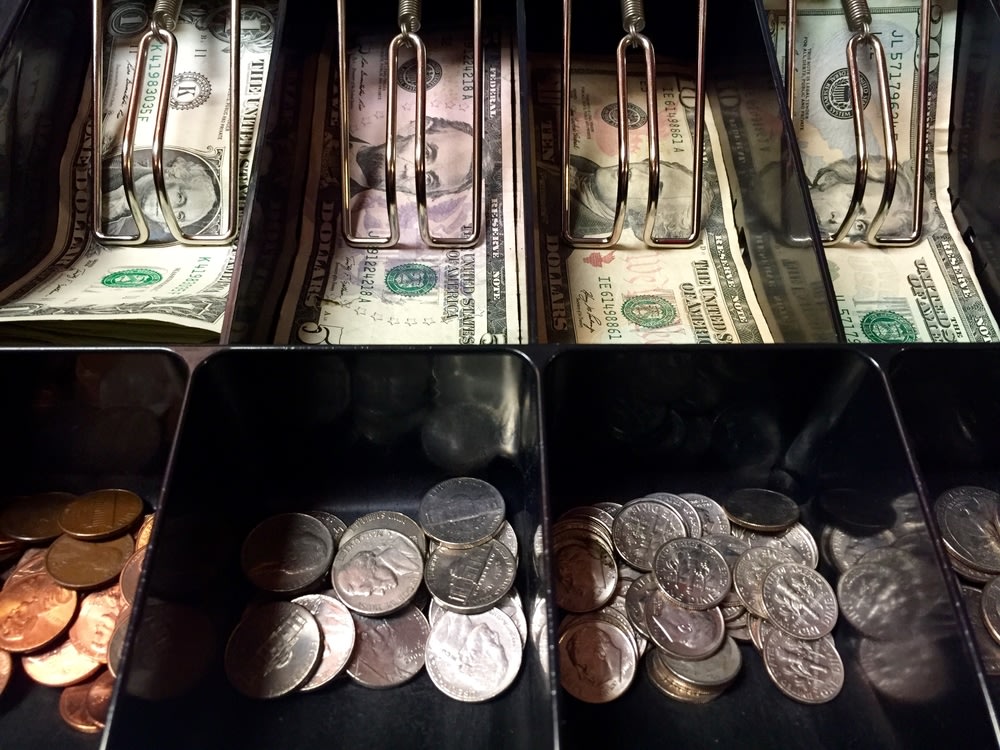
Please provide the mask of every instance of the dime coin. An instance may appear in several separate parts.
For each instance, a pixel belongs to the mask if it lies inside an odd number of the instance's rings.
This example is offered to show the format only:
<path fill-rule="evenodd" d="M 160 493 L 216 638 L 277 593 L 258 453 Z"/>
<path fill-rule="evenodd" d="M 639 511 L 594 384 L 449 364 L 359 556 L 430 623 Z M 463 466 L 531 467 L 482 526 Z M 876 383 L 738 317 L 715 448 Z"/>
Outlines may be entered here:
<path fill-rule="evenodd" d="M 781 531 L 789 527 L 799 519 L 799 507 L 791 498 L 779 492 L 758 488 L 748 488 L 735 491 L 728 495 L 722 504 L 731 522 L 755 531 L 776 532 Z"/>
<path fill-rule="evenodd" d="M 340 518 L 333 514 L 325 511 L 314 510 L 312 511 L 307 511 L 307 514 L 321 521 L 330 533 L 335 547 L 340 544 L 341 539 L 347 527 L 347 526 Z"/>
<path fill-rule="evenodd" d="M 646 627 L 645 612 L 646 600 L 651 592 L 659 588 L 652 572 L 641 576 L 630 584 L 626 594 L 625 608 L 629 620 L 639 633 L 648 638 L 650 637 Z"/>
<path fill-rule="evenodd" d="M 375 528 L 381 528 L 390 529 L 401 533 L 412 541 L 423 557 L 427 550 L 427 540 L 423 531 L 416 521 L 402 513 L 391 511 L 376 511 L 367 514 L 356 520 L 346 528 L 339 542 L 340 546 L 346 544 L 359 532 Z"/>
<path fill-rule="evenodd" d="M 739 529 L 740 536 L 752 546 L 767 546 L 784 548 L 790 551 L 795 557 L 795 561 L 813 568 L 818 567 L 819 557 L 818 548 L 815 539 L 804 525 L 797 522 L 784 531 L 776 533 L 766 533 L 743 529 Z"/>
<path fill-rule="evenodd" d="M 671 657 L 666 652 L 660 651 L 659 656 L 665 666 L 677 676 L 693 685 L 704 688 L 716 688 L 728 686 L 738 675 L 742 665 L 742 658 L 738 645 L 731 637 L 726 637 L 720 650 L 704 659 L 698 660 L 682 660 Z"/>
<path fill-rule="evenodd" d="M 609 621 L 593 618 L 579 620 L 560 634 L 559 642 L 560 681 L 564 689 L 579 700 L 589 703 L 603 703 L 611 701 L 623 694 L 634 680 L 638 657 L 634 646 L 626 633 Z"/>
<path fill-rule="evenodd" d="M 59 517 L 59 524 L 64 533 L 81 540 L 96 541 L 108 539 L 123 533 L 139 518 L 143 510 L 143 503 L 140 497 L 131 491 L 119 489 L 108 489 L 88 493 L 77 498 L 67 505 Z"/>
<path fill-rule="evenodd" d="M 51 541 L 62 533 L 59 523 L 59 518 L 69 503 L 76 499 L 73 494 L 62 492 L 47 492 L 13 499 L 0 513 L 0 531 L 15 540 L 33 543 L 42 543 Z"/>
<path fill-rule="evenodd" d="M 305 513 L 282 513 L 268 518 L 258 524 L 247 536 L 241 549 L 241 564 L 244 573 L 253 584 L 264 591 L 287 594 L 304 591 L 319 582 L 329 570 L 334 557 L 334 544 L 329 532 L 321 521 Z"/>
<path fill-rule="evenodd" d="M 485 481 L 468 477 L 461 477 L 446 480 L 432 487 L 421 500 L 418 515 L 419 524 L 427 535 L 446 545 L 457 547 L 471 546 L 484 542 L 497 532 L 505 517 L 506 510 L 504 500 L 497 489 Z"/>
<path fill-rule="evenodd" d="M 734 588 L 748 611 L 760 617 L 766 617 L 763 599 L 763 580 L 772 567 L 780 563 L 794 561 L 793 554 L 785 548 L 763 547 L 752 547 L 743 554 L 736 565 L 733 576 Z"/>
<path fill-rule="evenodd" d="M 694 610 L 681 607 L 670 600 L 662 591 L 657 590 L 650 593 L 646 601 L 646 627 L 651 638 L 655 644 L 672 656 L 683 659 L 697 659 L 704 658 L 715 652 L 721 645 L 725 635 L 725 624 L 720 610 L 717 606 L 707 610 Z"/>
<path fill-rule="evenodd" d="M 625 504 L 620 512 L 615 516 L 612 532 L 614 546 L 618 553 L 632 567 L 645 572 L 651 571 L 653 566 L 653 557 L 660 546 L 673 539 L 685 537 L 685 525 L 679 514 L 672 507 L 656 500 L 638 499 Z"/>
<path fill-rule="evenodd" d="M 596 537 L 581 532 L 570 536 L 563 536 L 556 542 L 554 551 L 556 579 L 555 592 L 556 600 L 560 607 L 570 612 L 588 612 L 599 608 L 610 600 L 617 588 L 617 568 L 612 550 Z"/>
<path fill-rule="evenodd" d="M 724 691 L 720 688 L 705 688 L 699 687 L 679 677 L 666 666 L 664 652 L 657 649 L 646 660 L 646 668 L 647 676 L 656 688 L 669 697 L 687 703 L 698 704 L 710 702 Z"/>
<path fill-rule="evenodd" d="M 67 628 L 76 613 L 77 593 L 61 586 L 45 572 L 39 572 L 19 579 L 11 583 L 0 592 L 0 649 L 16 653 L 35 651 L 53 643 Z"/>
<path fill-rule="evenodd" d="M 731 531 L 731 525 L 729 519 L 721 505 L 707 496 L 696 493 L 679 493 L 680 497 L 687 501 L 696 511 L 701 521 L 702 531 L 702 536 L 712 534 L 720 534 L 729 535 Z"/>
<path fill-rule="evenodd" d="M 293 603 L 303 606 L 316 618 L 322 632 L 323 648 L 319 665 L 311 678 L 300 688 L 304 691 L 313 690 L 326 684 L 343 671 L 349 660 L 354 647 L 356 634 L 355 624 L 349 609 L 341 602 L 332 596 L 324 594 L 308 594 L 293 599 Z"/>
<path fill-rule="evenodd" d="M 731 573 L 723 555 L 713 547 L 697 539 L 674 539 L 661 546 L 654 555 L 653 572 L 658 586 L 670 598 L 685 607 L 696 609 L 708 609 L 717 605 L 726 597 L 732 584 Z"/>
<path fill-rule="evenodd" d="M 13 661 L 9 652 L 0 650 L 0 695 L 2 695 L 9 683 L 13 670 Z"/>
<path fill-rule="evenodd" d="M 945 545 L 949 552 L 969 567 L 1000 575 L 1000 535 L 994 525 L 993 520 L 999 497 L 997 493 L 980 487 L 960 486 L 946 491 L 935 500 L 934 509 Z"/>
<path fill-rule="evenodd" d="M 593 507 L 595 507 L 606 512 L 611 515 L 612 519 L 622 509 L 622 505 L 623 504 L 611 501 L 606 501 L 595 503 Z"/>
<path fill-rule="evenodd" d="M 107 541 L 93 542 L 83 541 L 65 534 L 52 543 L 46 554 L 46 569 L 53 579 L 65 587 L 79 590 L 99 588 L 113 581 L 120 573 L 125 563 L 134 551 L 133 539 L 126 535 Z"/>
<path fill-rule="evenodd" d="M 836 596 L 832 588 L 823 576 L 811 568 L 793 563 L 780 563 L 770 569 L 763 581 L 763 601 L 768 619 L 779 628 L 790 635 L 803 639 L 818 639 L 831 632 L 836 621 L 838 612 Z"/>
<path fill-rule="evenodd" d="M 424 573 L 424 581 L 430 594 L 445 607 L 457 612 L 471 614 L 492 608 L 510 589 L 516 573 L 515 561 L 508 548 L 493 538 L 486 543 L 463 549 L 452 549 L 442 546 L 435 550 L 428 558 Z"/>
<path fill-rule="evenodd" d="M 481 613 L 469 615 L 445 611 L 431 630 L 426 643 L 426 669 L 433 683 L 449 697 L 465 702 L 481 702 L 496 697 L 510 686 L 519 672 L 522 658 L 520 637 L 513 622 L 499 610 L 493 609 Z"/>
<path fill-rule="evenodd" d="M 310 612 L 301 605 L 280 601 L 261 605 L 250 609 L 232 632 L 225 651 L 225 671 L 232 686 L 247 697 L 264 699 L 278 697 L 294 690 L 304 684 L 315 670 L 321 655 L 321 633 L 316 620 Z"/>
<path fill-rule="evenodd" d="M 796 638 L 775 628 L 767 637 L 762 654 L 766 670 L 774 683 L 784 694 L 802 703 L 813 704 L 828 702 L 837 696 L 843 687 L 845 674 L 842 661 L 831 636 L 810 640 Z"/>
<path fill-rule="evenodd" d="M 92 681 L 64 688 L 60 696 L 59 706 L 60 716 L 67 725 L 76 730 L 84 733 L 95 734 L 102 730 L 103 726 L 97 723 L 87 710 L 86 704 Z"/>
<path fill-rule="evenodd" d="M 700 515 L 693 505 L 679 495 L 665 492 L 655 492 L 647 495 L 646 499 L 653 499 L 666 504 L 674 509 L 681 518 L 684 524 L 686 536 L 699 539 L 702 535 L 702 524 Z"/>
<path fill-rule="evenodd" d="M 103 663 L 107 661 L 108 645 L 117 623 L 117 619 L 123 603 L 119 586 L 115 585 L 107 589 L 88 594 L 82 600 L 79 613 L 69 631 L 69 639 L 81 653 Z"/>
<path fill-rule="evenodd" d="M 347 666 L 347 672 L 354 681 L 366 687 L 375 688 L 393 687 L 404 683 L 416 675 L 425 664 L 425 647 L 431 629 L 426 619 L 417 607 L 409 606 L 402 612 L 391 617 L 373 618 L 355 615 L 356 638 L 355 647 Z"/>
<path fill-rule="evenodd" d="M 614 514 L 595 506 L 577 506 L 569 510 L 560 516 L 556 523 L 563 522 L 577 518 L 584 519 L 595 522 L 602 527 L 609 537 L 611 536 L 614 518 Z"/>
<path fill-rule="evenodd" d="M 102 666 L 100 661 L 80 652 L 70 639 L 66 639 L 54 648 L 21 656 L 21 665 L 27 675 L 37 683 L 51 687 L 65 687 L 73 685 L 97 674 Z"/>
<path fill-rule="evenodd" d="M 423 576 L 423 561 L 421 553 L 411 540 L 398 531 L 373 528 L 359 533 L 339 548 L 333 562 L 332 582 L 338 598 L 354 611 L 362 615 L 377 616 L 389 614 L 407 605 L 413 598 L 421 584 Z"/>

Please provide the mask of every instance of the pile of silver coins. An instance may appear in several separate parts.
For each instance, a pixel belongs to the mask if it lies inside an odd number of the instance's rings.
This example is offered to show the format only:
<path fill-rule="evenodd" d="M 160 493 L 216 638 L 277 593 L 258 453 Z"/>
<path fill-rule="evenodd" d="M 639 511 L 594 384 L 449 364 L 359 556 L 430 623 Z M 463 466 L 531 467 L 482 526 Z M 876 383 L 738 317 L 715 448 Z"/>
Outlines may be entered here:
<path fill-rule="evenodd" d="M 731 492 L 721 504 L 703 495 L 656 492 L 623 504 L 609 502 L 573 508 L 555 521 L 552 540 L 556 571 L 556 602 L 564 612 L 558 632 L 561 683 L 566 691 L 584 702 L 603 703 L 621 696 L 632 684 L 644 656 L 646 676 L 663 693 L 681 701 L 699 703 L 716 698 L 735 680 L 743 664 L 737 641 L 750 641 L 759 650 L 770 678 L 783 693 L 806 704 L 832 700 L 843 686 L 844 667 L 830 634 L 839 616 L 833 587 L 816 570 L 819 558 L 816 542 L 799 520 L 799 506 L 779 492 L 752 488 Z"/>
<path fill-rule="evenodd" d="M 961 589 L 985 671 L 990 675 L 1000 675 L 1000 494 L 989 489 L 975 486 L 958 486 L 945 491 L 935 501 L 934 510 L 950 563 L 954 571 L 967 583 Z"/>
<path fill-rule="evenodd" d="M 508 688 L 519 673 L 527 630 L 522 604 L 513 585 L 518 564 L 518 540 L 505 515 L 505 500 L 494 486 L 476 478 L 460 477 L 439 482 L 423 496 L 416 519 L 392 510 L 370 512 L 349 525 L 327 512 L 284 513 L 265 519 L 244 539 L 241 564 L 246 577 L 257 589 L 282 598 L 249 607 L 231 634 L 226 648 L 225 669 L 232 686 L 252 698 L 273 698 L 297 690 L 314 691 L 343 674 L 364 687 L 383 688 L 404 684 L 425 667 L 433 684 L 449 697 L 466 702 L 488 701 Z"/>

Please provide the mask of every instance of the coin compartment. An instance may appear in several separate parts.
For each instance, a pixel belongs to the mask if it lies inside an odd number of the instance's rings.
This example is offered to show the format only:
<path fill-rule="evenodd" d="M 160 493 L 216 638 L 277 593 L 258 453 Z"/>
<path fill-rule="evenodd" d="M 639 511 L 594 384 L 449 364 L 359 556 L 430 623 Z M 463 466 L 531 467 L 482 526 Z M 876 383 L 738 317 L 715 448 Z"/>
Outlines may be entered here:
<path fill-rule="evenodd" d="M 216 353 L 196 368 L 160 519 L 162 524 L 150 554 L 147 584 L 140 594 L 138 627 L 133 632 L 106 741 L 109 748 L 258 747 L 333 745 L 340 747 L 552 747 L 552 707 L 547 655 L 527 644 L 521 670 L 513 685 L 496 699 L 478 705 L 456 702 L 437 690 L 424 671 L 400 687 L 372 691 L 345 676 L 319 690 L 263 701 L 249 700 L 232 688 L 224 675 L 222 654 L 227 638 L 247 605 L 259 599 L 240 569 L 240 548 L 247 533 L 262 519 L 285 510 L 326 510 L 348 523 L 373 510 L 396 510 L 415 518 L 423 494 L 439 481 L 452 476 L 474 476 L 492 483 L 501 493 L 520 548 L 516 585 L 527 615 L 546 589 L 533 564 L 532 541 L 542 514 L 538 379 L 533 365 L 519 353 L 487 350 L 233 350 Z M 162 599 L 194 609 L 200 622 L 211 622 L 212 644 L 195 668 L 204 676 L 192 690 L 160 700 L 149 699 L 150 671 L 164 645 L 153 637 L 155 608 Z M 160 666 L 186 659 L 181 647 Z M 482 412 L 496 420 L 484 431 Z"/>
<path fill-rule="evenodd" d="M 902 423 L 911 445 L 918 470 L 926 486 L 927 498 L 932 513 L 935 500 L 946 490 L 963 485 L 983 487 L 995 491 L 1000 481 L 1000 400 L 990 387 L 1000 372 L 1000 350 L 992 346 L 964 347 L 946 352 L 926 346 L 906 349 L 892 358 L 889 372 Z M 1000 676 L 992 676 L 984 671 L 985 680 L 994 705 L 1000 700 Z M 968 583 L 954 576 L 955 583 L 981 588 L 981 584 Z M 965 611 L 963 597 L 956 591 L 957 606 Z M 965 612 L 970 619 L 981 616 L 979 612 Z M 947 552 L 942 550 L 943 559 L 948 560 Z"/>
<path fill-rule="evenodd" d="M 569 747 L 613 743 L 617 746 L 647 747 L 667 736 L 678 747 L 704 747 L 738 738 L 746 746 L 816 747 L 835 742 L 839 747 L 935 746 L 958 732 L 985 746 L 993 735 L 986 707 L 954 616 L 944 578 L 922 523 L 906 446 L 898 430 L 883 376 L 873 361 L 853 350 L 742 347 L 722 350 L 676 347 L 669 349 L 576 350 L 557 354 L 545 372 L 545 422 L 551 521 L 572 507 L 603 501 L 625 502 L 652 492 L 696 492 L 719 498 L 740 487 L 762 487 L 781 491 L 799 502 L 803 522 L 820 543 L 823 527 L 835 523 L 830 510 L 870 524 L 859 536 L 875 535 L 878 523 L 893 524 L 895 499 L 908 494 L 920 530 L 909 540 L 927 552 L 930 567 L 919 591 L 908 591 L 894 603 L 903 608 L 916 595 L 930 599 L 905 653 L 870 678 L 861 662 L 865 638 L 840 614 L 833 634 L 847 674 L 842 692 L 828 704 L 804 705 L 785 697 L 770 680 L 753 645 L 742 643 L 743 665 L 739 678 L 719 697 L 706 705 L 686 705 L 662 696 L 639 667 L 631 688 L 618 700 L 594 705 L 578 701 L 559 688 L 559 743 Z M 934 651 L 939 672 L 918 669 L 920 653 Z M 819 569 L 834 586 L 838 579 L 828 555 Z M 830 496 L 846 504 L 835 508 Z M 870 607 L 885 606 L 873 597 Z"/>
<path fill-rule="evenodd" d="M 119 488 L 133 491 L 143 498 L 147 513 L 157 508 L 189 374 L 185 363 L 170 352 L 114 350 L 0 350 L 0 404 L 9 436 L 3 452 L 4 498 L 54 491 L 81 494 L 99 489 Z M 25 674 L 15 654 L 14 674 L 0 701 L 0 736 L 9 747 L 32 747 L 43 743 L 54 748 L 92 747 L 95 739 L 72 730 L 59 719 L 60 689 L 37 685 Z"/>

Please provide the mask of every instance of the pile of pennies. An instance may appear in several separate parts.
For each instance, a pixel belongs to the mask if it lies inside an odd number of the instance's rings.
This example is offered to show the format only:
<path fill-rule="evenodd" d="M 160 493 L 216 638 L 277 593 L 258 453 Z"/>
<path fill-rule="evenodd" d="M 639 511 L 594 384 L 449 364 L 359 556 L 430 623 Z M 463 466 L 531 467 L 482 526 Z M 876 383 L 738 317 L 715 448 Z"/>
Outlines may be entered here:
<path fill-rule="evenodd" d="M 560 680 L 566 692 L 587 703 L 609 702 L 624 694 L 634 680 L 644 656 L 646 675 L 662 693 L 684 702 L 704 703 L 718 696 L 735 680 L 743 664 L 737 641 L 750 641 L 759 651 L 771 680 L 785 695 L 807 704 L 831 701 L 843 688 L 844 668 L 831 634 L 839 613 L 833 588 L 816 569 L 819 558 L 816 542 L 799 520 L 799 506 L 785 494 L 751 487 L 730 493 L 721 504 L 704 495 L 656 492 L 623 504 L 609 502 L 573 508 L 558 519 L 553 528 L 553 550 L 557 575 L 555 600 L 564 613 L 559 629 Z"/>
<path fill-rule="evenodd" d="M 934 510 L 951 567 L 967 584 L 960 587 L 985 671 L 990 675 L 1000 675 L 1000 496 L 996 491 L 976 486 L 957 486 L 944 491 L 934 502 Z"/>
<path fill-rule="evenodd" d="M 343 674 L 364 687 L 385 688 L 406 683 L 425 668 L 434 686 L 453 699 L 466 702 L 488 701 L 510 687 L 520 669 L 527 628 L 521 601 L 513 585 L 518 565 L 518 540 L 506 516 L 504 498 L 494 486 L 477 478 L 458 477 L 435 484 L 423 496 L 416 519 L 391 509 L 369 513 L 347 525 L 328 511 L 286 512 L 266 518 L 247 535 L 242 548 L 242 568 L 248 580 L 260 591 L 279 598 L 249 606 L 229 637 L 224 658 L 227 677 L 235 689 L 249 697 L 262 699 L 321 688 Z"/>
<path fill-rule="evenodd" d="M 130 490 L 104 489 L 78 496 L 63 492 L 50 492 L 15 498 L 0 508 L 0 552 L 11 564 L 0 594 L 0 693 L 19 670 L 41 685 L 62 689 L 59 706 L 62 719 L 72 728 L 86 733 L 99 733 L 104 727 L 129 618 L 154 517 L 145 514 L 142 499 Z"/>

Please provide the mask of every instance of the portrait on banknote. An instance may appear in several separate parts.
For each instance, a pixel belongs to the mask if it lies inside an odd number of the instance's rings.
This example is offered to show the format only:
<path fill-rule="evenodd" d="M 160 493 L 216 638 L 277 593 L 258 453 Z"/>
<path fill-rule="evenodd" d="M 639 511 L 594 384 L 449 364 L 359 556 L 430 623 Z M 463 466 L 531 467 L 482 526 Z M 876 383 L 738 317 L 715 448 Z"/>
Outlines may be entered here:
<path fill-rule="evenodd" d="M 221 203 L 221 189 L 217 169 L 204 157 L 187 149 L 164 148 L 163 173 L 170 204 L 182 229 L 189 234 L 211 233 L 212 227 L 219 222 Z M 116 155 L 104 158 L 103 197 L 104 232 L 115 235 L 130 235 L 136 233 L 136 224 L 126 199 L 120 158 Z M 161 214 L 151 167 L 151 150 L 136 151 L 134 162 L 135 190 L 140 209 L 149 224 L 151 241 L 170 241 L 172 237 Z"/>

